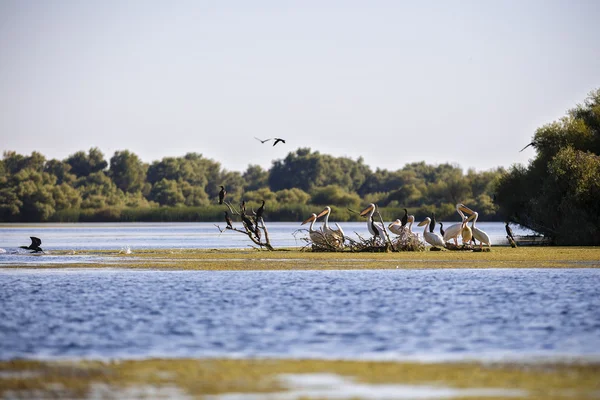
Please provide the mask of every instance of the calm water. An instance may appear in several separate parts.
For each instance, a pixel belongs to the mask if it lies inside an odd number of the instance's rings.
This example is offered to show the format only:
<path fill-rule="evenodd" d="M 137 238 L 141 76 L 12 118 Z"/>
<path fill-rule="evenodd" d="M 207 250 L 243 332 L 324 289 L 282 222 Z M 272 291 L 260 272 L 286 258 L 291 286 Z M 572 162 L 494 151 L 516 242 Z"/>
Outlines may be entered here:
<path fill-rule="evenodd" d="M 594 269 L 500 270 L 406 270 L 364 271 L 249 271 L 245 272 L 93 270 L 0 270 L 0 358 L 109 357 L 248 357 L 252 356 L 443 360 L 452 359 L 518 359 L 535 357 L 600 357 L 600 271 Z"/>
<path fill-rule="evenodd" d="M 228 231 L 221 233 L 213 223 L 81 223 L 13 224 L 0 223 L 0 247 L 8 252 L 16 250 L 20 245 L 30 245 L 30 235 L 43 239 L 42 248 L 50 250 L 57 249 L 96 249 L 101 250 L 120 249 L 128 245 L 131 249 L 172 248 L 240 248 L 247 247 L 249 242 L 246 236 L 236 232 Z M 305 244 L 300 238 L 306 236 L 306 232 L 293 235 L 298 229 L 309 227 L 298 223 L 280 222 L 278 223 L 267 223 L 271 242 L 276 247 L 288 247 L 301 246 Z M 489 234 L 493 244 L 506 244 L 504 223 L 495 222 L 489 223 L 481 222 L 476 225 Z M 369 235 L 365 223 L 348 222 L 340 224 L 347 235 L 356 239 L 356 233 L 365 237 Z M 532 232 L 513 227 L 514 235 L 524 235 Z M 414 224 L 413 231 L 422 234 L 423 230 Z M 448 222 L 445 227 L 456 222 Z M 225 224 L 220 224 L 223 229 Z"/>

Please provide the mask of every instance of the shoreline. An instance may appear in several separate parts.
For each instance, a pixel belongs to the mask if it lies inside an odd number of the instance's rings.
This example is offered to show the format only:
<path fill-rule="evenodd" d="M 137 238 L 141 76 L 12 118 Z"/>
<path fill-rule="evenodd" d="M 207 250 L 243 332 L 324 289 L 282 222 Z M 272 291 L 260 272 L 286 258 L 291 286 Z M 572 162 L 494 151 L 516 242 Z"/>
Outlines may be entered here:
<path fill-rule="evenodd" d="M 133 250 L 129 255 L 120 250 L 51 250 L 47 254 L 31 256 L 27 254 L 9 254 L 14 258 L 8 263 L 0 264 L 0 269 L 45 268 L 51 269 L 72 268 L 111 268 L 177 270 L 221 270 L 225 271 L 256 270 L 357 270 L 380 269 L 429 269 L 500 268 L 600 268 L 600 247 L 542 247 L 536 246 L 515 248 L 495 246 L 488 252 L 456 251 L 437 251 L 378 253 L 356 252 L 314 252 L 293 248 L 279 249 L 275 251 L 252 249 L 163 249 Z M 28 257 L 21 262 L 20 257 Z"/>
<path fill-rule="evenodd" d="M 225 398 L 233 393 L 241 399 L 259 398 L 268 394 L 274 398 L 301 398 L 293 395 L 299 390 L 310 390 L 316 380 L 323 386 L 326 379 L 335 382 L 334 389 L 339 390 L 341 385 L 346 385 L 348 390 L 359 387 L 369 389 L 360 395 L 351 393 L 346 398 L 378 398 L 377 393 L 386 388 L 429 390 L 442 388 L 456 391 L 456 397 L 461 397 L 461 391 L 482 390 L 481 397 L 500 399 L 508 398 L 551 399 L 568 398 L 589 398 L 597 396 L 600 386 L 597 376 L 600 372 L 600 363 L 569 362 L 530 363 L 500 362 L 484 363 L 472 362 L 425 363 L 398 361 L 363 361 L 345 360 L 252 358 L 240 359 L 216 358 L 187 358 L 179 359 L 156 358 L 139 360 L 124 359 L 105 361 L 92 360 L 66 361 L 14 360 L 0 362 L 0 397 L 94 398 L 99 387 L 107 394 L 104 398 L 144 398 L 144 396 L 133 396 L 131 390 L 142 391 L 146 397 L 166 390 L 169 398 L 196 398 L 209 395 Z M 288 386 L 284 378 L 295 378 L 296 385 Z M 494 396 L 483 395 L 495 389 Z M 328 398 L 326 391 L 319 398 Z M 427 398 L 439 398 L 433 395 Z"/>

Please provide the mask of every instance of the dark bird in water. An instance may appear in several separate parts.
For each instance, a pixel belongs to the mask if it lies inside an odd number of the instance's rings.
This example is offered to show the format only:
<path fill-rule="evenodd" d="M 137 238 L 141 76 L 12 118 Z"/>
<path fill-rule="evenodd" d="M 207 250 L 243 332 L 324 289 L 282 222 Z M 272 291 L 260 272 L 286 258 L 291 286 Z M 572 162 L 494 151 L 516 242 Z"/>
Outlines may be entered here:
<path fill-rule="evenodd" d="M 405 213 L 401 220 L 401 225 L 402 227 L 406 226 L 406 225 L 408 221 L 408 215 L 407 210 L 405 207 L 404 210 Z"/>
<path fill-rule="evenodd" d="M 255 229 L 253 223 L 245 214 L 246 213 L 242 211 L 241 214 L 241 218 L 244 224 L 248 230 L 255 233 L 256 230 Z"/>
<path fill-rule="evenodd" d="M 264 143 L 273 139 L 270 138 L 263 140 L 256 137 L 254 138 L 256 139 L 262 143 L 264 144 Z"/>
<path fill-rule="evenodd" d="M 430 233 L 433 233 L 436 224 L 435 213 L 433 213 L 431 221 L 429 228 L 430 229 Z"/>
<path fill-rule="evenodd" d="M 284 144 L 286 143 L 284 139 L 279 138 L 275 138 L 274 137 L 275 141 L 273 145 L 274 146 L 280 142 L 284 143 Z"/>
<path fill-rule="evenodd" d="M 230 219 L 229 215 L 227 211 L 224 212 L 225 216 L 225 220 L 227 224 L 227 229 L 233 229 L 231 217 Z"/>
<path fill-rule="evenodd" d="M 20 248 L 24 249 L 33 250 L 32 253 L 43 252 L 43 250 L 40 246 L 42 242 L 39 238 L 35 237 L 30 237 L 30 238 L 32 242 L 29 246 L 20 246 Z"/>
<path fill-rule="evenodd" d="M 443 228 L 443 224 L 442 222 L 438 223 L 440 224 L 440 232 L 443 237 L 445 232 Z"/>
<path fill-rule="evenodd" d="M 220 185 L 221 189 L 219 193 L 219 204 L 223 204 L 224 199 L 227 192 L 224 187 L 225 186 L 221 186 Z"/>
<path fill-rule="evenodd" d="M 258 223 L 258 222 L 262 217 L 264 210 L 265 202 L 266 201 L 262 200 L 262 205 L 257 209 L 256 214 L 255 212 L 256 217 L 257 225 Z"/>
<path fill-rule="evenodd" d="M 514 237 L 511 227 L 509 226 L 509 222 L 506 222 L 505 225 L 505 229 L 507 234 L 513 241 L 515 240 Z"/>

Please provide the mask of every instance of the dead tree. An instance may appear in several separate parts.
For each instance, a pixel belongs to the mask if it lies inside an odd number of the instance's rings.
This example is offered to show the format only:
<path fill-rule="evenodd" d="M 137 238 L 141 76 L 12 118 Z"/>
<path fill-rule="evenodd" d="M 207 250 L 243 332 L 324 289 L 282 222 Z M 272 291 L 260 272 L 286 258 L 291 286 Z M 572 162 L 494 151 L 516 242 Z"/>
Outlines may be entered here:
<path fill-rule="evenodd" d="M 222 202 L 228 207 L 232 215 L 240 216 L 243 219 L 247 219 L 251 223 L 245 222 L 242 223 L 243 229 L 232 227 L 227 227 L 223 230 L 219 225 L 215 224 L 219 231 L 223 232 L 227 230 L 232 230 L 247 235 L 248 237 L 253 243 L 261 248 L 264 248 L 270 251 L 276 250 L 271 246 L 268 230 L 264 222 L 264 220 L 261 215 L 260 218 L 255 218 L 254 223 L 252 223 L 248 217 L 244 215 L 244 209 L 240 210 L 235 209 L 230 202 Z"/>

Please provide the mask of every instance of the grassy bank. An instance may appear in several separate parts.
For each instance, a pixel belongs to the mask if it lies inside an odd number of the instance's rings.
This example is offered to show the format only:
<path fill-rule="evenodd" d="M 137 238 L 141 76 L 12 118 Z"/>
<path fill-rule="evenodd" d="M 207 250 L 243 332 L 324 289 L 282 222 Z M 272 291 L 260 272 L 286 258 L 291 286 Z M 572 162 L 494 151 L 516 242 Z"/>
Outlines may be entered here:
<path fill-rule="evenodd" d="M 284 393 L 290 390 L 281 380 L 281 374 L 333 374 L 358 383 L 374 392 L 383 385 L 413 385 L 419 387 L 441 388 L 462 389 L 509 389 L 522 391 L 517 398 L 538 399 L 578 399 L 596 397 L 600 388 L 600 365 L 581 363 L 512 364 L 490 363 L 442 363 L 376 362 L 322 360 L 198 359 L 150 359 L 146 360 L 125 360 L 110 362 L 91 361 L 71 362 L 48 362 L 17 360 L 0 363 L 0 395 L 4 398 L 142 398 L 141 393 L 150 394 L 148 398 L 157 398 L 159 393 L 168 397 L 184 397 L 201 398 L 207 395 L 234 393 L 251 394 Z M 504 396 L 500 393 L 487 399 L 515 398 L 514 396 Z"/>
<path fill-rule="evenodd" d="M 118 251 L 80 251 L 76 253 L 63 251 L 52 251 L 51 255 L 73 256 L 74 263 L 56 264 L 44 264 L 45 255 L 40 256 L 40 265 L 45 268 L 80 267 L 113 267 L 198 270 L 289 270 L 360 269 L 425 269 L 450 268 L 600 268 L 600 247 L 520 247 L 515 249 L 508 247 L 493 247 L 490 252 L 451 251 L 423 252 L 373 253 L 316 253 L 294 249 L 287 249 L 271 252 L 266 251 L 221 249 L 209 250 L 179 249 L 147 250 L 133 250 L 132 254 L 123 254 Z M 79 255 L 98 256 L 98 260 L 87 263 L 76 263 Z M 36 267 L 30 264 L 17 265 L 10 267 Z"/>

